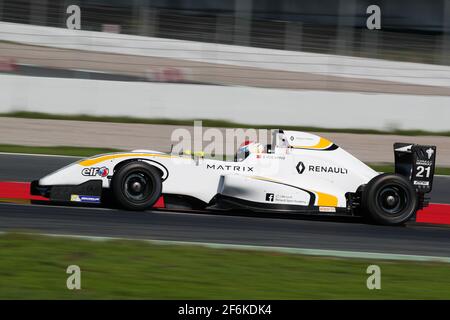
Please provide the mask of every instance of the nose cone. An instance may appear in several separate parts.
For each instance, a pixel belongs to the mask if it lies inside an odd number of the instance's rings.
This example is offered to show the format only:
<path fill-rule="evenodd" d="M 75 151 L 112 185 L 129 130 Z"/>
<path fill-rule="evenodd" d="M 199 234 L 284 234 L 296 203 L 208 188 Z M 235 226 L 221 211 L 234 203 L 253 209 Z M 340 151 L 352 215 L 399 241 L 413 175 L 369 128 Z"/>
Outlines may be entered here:
<path fill-rule="evenodd" d="M 39 182 L 40 185 L 76 185 L 84 182 L 90 179 L 84 179 L 81 173 L 83 168 L 76 163 L 74 163 L 69 165 L 47 175 L 40 179 Z"/>

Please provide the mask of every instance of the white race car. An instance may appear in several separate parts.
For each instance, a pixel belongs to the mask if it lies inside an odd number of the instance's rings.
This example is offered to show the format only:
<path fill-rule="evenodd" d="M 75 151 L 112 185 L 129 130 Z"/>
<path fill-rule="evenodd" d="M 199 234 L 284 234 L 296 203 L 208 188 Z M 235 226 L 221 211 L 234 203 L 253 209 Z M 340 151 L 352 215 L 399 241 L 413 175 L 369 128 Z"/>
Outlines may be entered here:
<path fill-rule="evenodd" d="M 427 205 L 425 194 L 431 191 L 435 165 L 436 147 L 402 143 L 394 143 L 395 165 L 395 174 L 380 174 L 327 139 L 308 133 L 292 131 L 273 130 L 273 144 L 267 146 L 252 142 L 242 146 L 234 161 L 220 161 L 197 156 L 177 155 L 146 150 L 137 150 L 129 152 L 105 154 L 81 160 L 33 182 L 30 193 L 46 197 L 56 202 L 91 203 L 99 204 L 112 199 L 118 206 L 130 210 L 143 210 L 151 208 L 163 196 L 165 208 L 185 208 L 212 210 L 242 210 L 331 215 L 365 216 L 380 224 L 391 225 L 403 224 L 415 216 L 416 211 Z"/>

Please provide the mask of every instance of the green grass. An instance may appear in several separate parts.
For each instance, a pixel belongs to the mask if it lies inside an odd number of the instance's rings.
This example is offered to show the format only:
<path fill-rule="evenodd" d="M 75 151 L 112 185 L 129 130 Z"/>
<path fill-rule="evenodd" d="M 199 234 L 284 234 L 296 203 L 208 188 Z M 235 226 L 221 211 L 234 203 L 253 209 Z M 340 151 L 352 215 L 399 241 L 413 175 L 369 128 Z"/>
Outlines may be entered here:
<path fill-rule="evenodd" d="M 410 136 L 424 136 L 429 135 L 450 136 L 450 131 L 444 131 L 436 132 L 417 130 L 404 130 L 394 129 L 385 131 L 380 130 L 345 128 L 329 128 L 302 126 L 270 125 L 254 125 L 232 122 L 223 120 L 201 119 L 196 120 L 203 120 L 203 127 L 233 128 L 244 128 L 267 129 L 275 129 L 282 128 L 288 130 L 320 132 L 337 132 L 346 133 L 369 134 L 392 134 Z M 0 113 L 0 117 L 11 117 L 37 119 L 73 120 L 78 121 L 91 121 L 102 122 L 125 123 L 156 124 L 192 126 L 194 120 L 179 120 L 159 118 L 150 119 L 148 118 L 139 118 L 123 116 L 95 116 L 83 114 L 79 115 L 65 115 L 23 111 L 13 111 L 15 112 Z"/>
<path fill-rule="evenodd" d="M 263 252 L 215 249 L 191 246 L 157 245 L 136 241 L 108 241 L 104 242 L 15 234 L 0 235 L 0 299 L 216 299 L 450 299 L 450 269 L 449 264 L 381 261 L 319 257 Z M 366 267 L 375 263 L 381 267 L 381 290 L 368 290 L 366 286 Z M 71 291 L 66 288 L 66 268 L 70 265 L 78 265 L 81 269 L 81 291 Z"/>

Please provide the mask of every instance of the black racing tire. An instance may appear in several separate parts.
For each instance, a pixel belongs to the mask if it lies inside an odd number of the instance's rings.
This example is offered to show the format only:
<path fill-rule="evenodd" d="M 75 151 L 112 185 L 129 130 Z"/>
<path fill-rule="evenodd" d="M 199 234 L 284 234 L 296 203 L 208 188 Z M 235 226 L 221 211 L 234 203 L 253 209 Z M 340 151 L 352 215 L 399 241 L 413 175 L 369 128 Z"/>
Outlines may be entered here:
<path fill-rule="evenodd" d="M 150 208 L 154 205 L 161 195 L 162 187 L 161 173 L 158 169 L 141 161 L 133 161 L 122 166 L 114 174 L 112 181 L 112 193 L 115 200 L 120 206 L 128 210 L 138 211 L 142 211 Z"/>
<path fill-rule="evenodd" d="M 408 221 L 416 213 L 418 206 L 418 196 L 411 182 L 406 177 L 396 174 L 382 174 L 372 179 L 365 187 L 362 196 L 362 204 L 363 210 L 370 220 L 378 224 L 385 225 L 401 225 Z"/>

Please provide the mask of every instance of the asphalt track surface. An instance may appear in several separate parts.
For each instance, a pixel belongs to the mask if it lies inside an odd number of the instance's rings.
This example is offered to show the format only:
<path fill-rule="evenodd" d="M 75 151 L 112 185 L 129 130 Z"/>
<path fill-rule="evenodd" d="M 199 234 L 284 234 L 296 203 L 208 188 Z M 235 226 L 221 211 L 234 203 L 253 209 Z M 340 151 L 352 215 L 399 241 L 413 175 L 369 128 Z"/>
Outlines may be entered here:
<path fill-rule="evenodd" d="M 66 207 L 39 205 L 24 205 L 1 203 L 0 208 L 0 231 L 20 231 L 61 234 L 97 236 L 222 243 L 336 250 L 423 255 L 450 257 L 450 228 L 444 227 L 421 226 L 412 224 L 405 227 L 389 227 L 364 224 L 358 220 L 330 221 L 326 219 L 286 218 L 265 215 L 251 216 L 243 214 L 225 215 L 159 211 L 133 212 L 102 208 Z M 71 158 L 16 155 L 0 155 L 0 181 L 28 181 L 38 178 L 75 160 Z M 436 196 L 445 200 L 445 194 L 450 184 L 450 179 L 438 177 L 435 187 Z"/>

